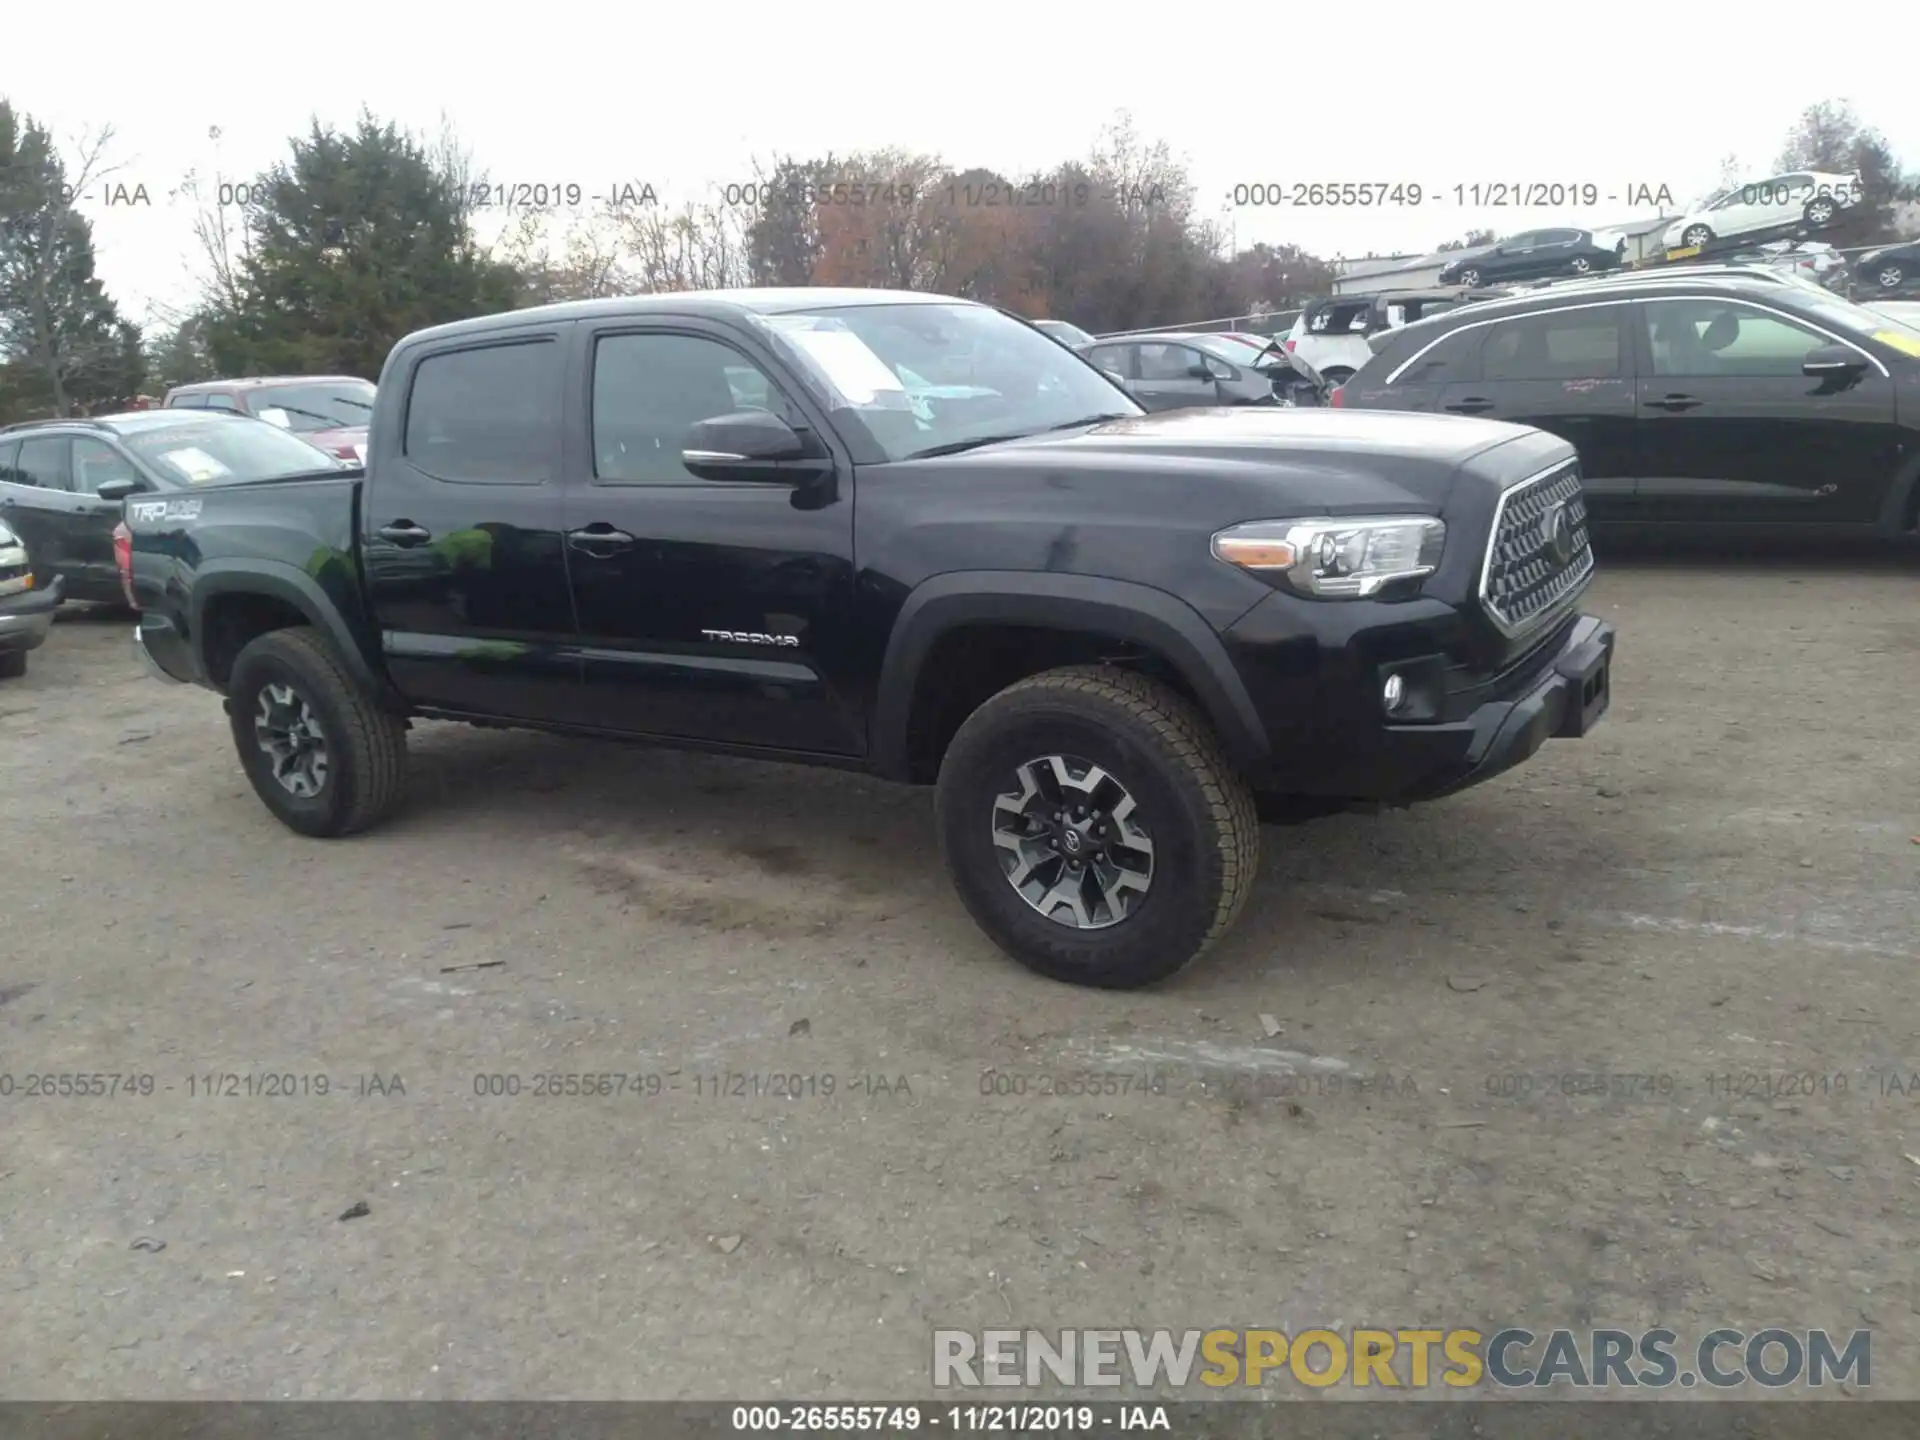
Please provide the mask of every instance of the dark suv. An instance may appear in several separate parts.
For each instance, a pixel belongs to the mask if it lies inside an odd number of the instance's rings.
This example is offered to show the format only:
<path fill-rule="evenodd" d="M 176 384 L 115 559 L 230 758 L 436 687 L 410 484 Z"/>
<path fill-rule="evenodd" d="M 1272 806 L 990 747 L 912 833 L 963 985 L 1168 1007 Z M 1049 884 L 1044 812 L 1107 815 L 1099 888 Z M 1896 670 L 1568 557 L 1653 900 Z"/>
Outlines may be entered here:
<path fill-rule="evenodd" d="M 114 548 L 114 531 L 127 496 L 144 493 L 165 494 L 204 485 L 337 470 L 342 464 L 275 426 L 238 416 L 163 409 L 86 419 L 31 422 L 0 429 L 0 518 L 22 539 L 43 584 L 59 576 L 66 599 L 119 604 L 125 601 Z"/>
<path fill-rule="evenodd" d="M 1539 427 L 1563 437 L 1578 449 L 1590 513 L 1596 522 L 1839 528 L 1883 535 L 1914 530 L 1920 522 L 1920 333 L 1885 314 L 1806 285 L 1723 273 L 1587 283 L 1493 301 L 1369 338 L 1374 356 L 1333 400 L 1341 408 L 1395 409 L 1486 417 Z"/>

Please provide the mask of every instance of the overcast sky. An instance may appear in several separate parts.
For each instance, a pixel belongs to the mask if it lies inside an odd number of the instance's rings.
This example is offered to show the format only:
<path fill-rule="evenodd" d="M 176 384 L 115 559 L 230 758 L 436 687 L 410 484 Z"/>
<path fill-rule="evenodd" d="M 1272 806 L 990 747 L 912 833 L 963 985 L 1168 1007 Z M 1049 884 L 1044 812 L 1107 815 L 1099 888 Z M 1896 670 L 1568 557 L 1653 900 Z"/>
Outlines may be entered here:
<path fill-rule="evenodd" d="M 753 158 L 894 146 L 1016 174 L 1082 155 L 1118 109 L 1189 162 L 1203 210 L 1232 225 L 1236 243 L 1292 242 L 1324 255 L 1422 251 L 1480 225 L 1507 231 L 1552 223 L 1598 226 L 1656 212 L 1626 203 L 1631 189 L 1668 187 L 1682 207 L 1712 187 L 1729 152 L 1764 177 L 1797 114 L 1819 99 L 1849 99 L 1911 165 L 1920 159 L 1920 5 L 1882 7 L 1875 25 L 1904 29 L 1908 40 L 1865 51 L 1852 33 L 1824 60 L 1794 17 L 1734 24 L 1724 9 L 1603 7 L 1363 4 L 1351 10 L 1254 4 L 1098 6 L 981 0 L 955 7 L 845 0 L 800 5 L 727 0 L 697 6 L 546 4 L 475 10 L 335 0 L 320 8 L 175 23 L 159 11 L 107 22 L 76 52 L 43 6 L 15 18 L 10 52 L 34 53 L 36 24 L 72 63 L 10 66 L 0 92 L 68 142 L 112 124 L 114 184 L 146 186 L 152 209 L 90 205 L 104 281 L 134 319 L 191 296 L 197 264 L 189 203 L 166 200 L 188 170 L 243 179 L 286 155 L 286 141 L 315 118 L 350 126 L 361 107 L 419 133 L 437 132 L 444 114 L 493 181 L 580 185 L 587 195 L 646 181 L 668 200 L 752 176 Z M 1227 207 L 1235 185 L 1300 182 L 1418 182 L 1427 196 L 1419 208 Z M 1453 189 L 1501 182 L 1594 184 L 1602 198 L 1593 210 L 1470 210 Z"/>

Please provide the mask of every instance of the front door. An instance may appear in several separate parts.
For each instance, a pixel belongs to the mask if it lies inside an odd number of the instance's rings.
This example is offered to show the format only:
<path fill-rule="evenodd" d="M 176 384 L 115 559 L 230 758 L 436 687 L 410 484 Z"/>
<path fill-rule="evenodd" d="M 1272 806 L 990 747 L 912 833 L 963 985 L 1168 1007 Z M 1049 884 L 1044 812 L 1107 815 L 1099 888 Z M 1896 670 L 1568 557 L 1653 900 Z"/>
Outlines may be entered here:
<path fill-rule="evenodd" d="M 1144 408 L 1155 411 L 1221 404 L 1218 386 L 1205 357 L 1195 348 L 1170 342 L 1141 342 L 1134 346 L 1139 377 L 1133 386 L 1135 397 Z M 1194 373 L 1197 366 L 1206 371 L 1204 375 Z"/>
<path fill-rule="evenodd" d="M 1588 510 L 1596 521 L 1629 519 L 1635 508 L 1635 460 L 1633 355 L 1626 304 L 1581 305 L 1517 316 L 1489 324 L 1478 356 L 1478 379 L 1452 379 L 1440 388 L 1438 410 L 1539 427 L 1567 440 L 1578 450 Z"/>
<path fill-rule="evenodd" d="M 133 482 L 137 493 L 153 489 L 127 458 L 104 440 L 78 435 L 72 439 L 71 464 L 75 506 L 68 523 L 66 547 L 78 571 L 85 574 L 89 588 L 115 599 L 121 598 L 119 574 L 113 546 L 113 532 L 123 515 L 124 501 L 105 501 L 98 496 L 98 486 L 111 482 Z"/>
<path fill-rule="evenodd" d="M 363 488 L 361 515 L 365 581 L 389 673 L 402 694 L 417 705 L 491 716 L 555 721 L 576 704 L 580 672 L 563 544 L 559 476 L 566 326 L 550 324 L 425 353 L 394 383 L 405 388 L 405 401 L 377 411 L 373 465 Z"/>
<path fill-rule="evenodd" d="M 856 658 L 862 651 L 854 620 L 852 469 L 842 454 L 837 475 L 816 486 L 705 481 L 690 474 L 680 459 L 690 428 L 702 419 L 755 408 L 779 413 L 826 455 L 835 451 L 824 422 L 773 355 L 716 325 L 679 318 L 655 323 L 615 322 L 580 329 L 574 370 L 588 379 L 569 396 L 564 528 L 585 680 L 578 722 L 602 729 L 816 753 L 858 755 L 865 745 Z"/>
<path fill-rule="evenodd" d="M 1642 355 L 1638 386 L 1639 506 L 1649 519 L 1676 522 L 1869 522 L 1876 518 L 1901 459 L 1892 381 L 1876 361 L 1845 380 L 1806 377 L 1800 368 L 1807 352 L 1834 343 L 1834 338 L 1753 301 L 1704 297 L 1639 301 L 1636 342 Z"/>

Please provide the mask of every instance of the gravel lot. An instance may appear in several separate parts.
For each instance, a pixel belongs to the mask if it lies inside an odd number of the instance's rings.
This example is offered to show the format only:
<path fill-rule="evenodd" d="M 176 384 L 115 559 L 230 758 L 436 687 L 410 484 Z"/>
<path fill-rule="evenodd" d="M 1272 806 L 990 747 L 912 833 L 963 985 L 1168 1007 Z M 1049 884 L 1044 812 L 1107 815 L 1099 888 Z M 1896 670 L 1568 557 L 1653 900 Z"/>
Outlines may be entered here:
<path fill-rule="evenodd" d="M 1230 943 L 1162 990 L 1117 996 L 1044 983 L 995 953 L 967 921 L 938 864 L 929 795 L 842 775 L 439 725 L 415 731 L 413 801 L 393 825 L 352 842 L 307 842 L 280 828 L 244 785 L 214 696 L 143 679 L 122 617 L 67 614 L 23 681 L 0 685 L 0 906 L 12 942 L 0 964 L 0 1072 L 154 1076 L 151 1095 L 0 1099 L 0 1278 L 11 1398 L 866 1398 L 928 1394 L 931 1327 L 1468 1325 L 1874 1328 L 1874 1394 L 1920 1396 L 1920 1264 L 1913 1234 L 1920 1165 L 1920 564 L 1879 554 L 1756 560 L 1641 553 L 1607 560 L 1588 604 L 1620 630 L 1614 710 L 1598 731 L 1478 790 L 1417 810 L 1268 830 L 1262 884 Z M 533 1097 L 537 1073 L 665 1076 L 656 1095 Z M 1041 1076 L 1164 1072 L 1161 1094 L 1038 1095 Z M 293 1095 L 205 1095 L 205 1076 L 296 1076 Z M 797 1097 L 711 1092 L 725 1075 L 798 1077 Z M 1027 1095 L 982 1095 L 987 1070 L 1027 1082 Z M 520 1095 L 476 1095 L 476 1077 L 520 1077 Z"/>

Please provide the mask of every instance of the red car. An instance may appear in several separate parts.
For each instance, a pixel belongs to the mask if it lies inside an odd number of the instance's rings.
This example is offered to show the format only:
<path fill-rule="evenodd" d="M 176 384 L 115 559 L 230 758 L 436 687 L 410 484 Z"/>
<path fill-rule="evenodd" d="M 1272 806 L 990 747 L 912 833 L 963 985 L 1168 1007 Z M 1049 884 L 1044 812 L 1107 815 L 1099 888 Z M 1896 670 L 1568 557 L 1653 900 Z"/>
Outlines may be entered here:
<path fill-rule="evenodd" d="M 169 389 L 162 408 L 218 409 L 251 415 L 289 430 L 334 457 L 364 463 L 368 429 L 377 387 L 366 380 L 345 376 L 274 376 L 202 382 Z"/>

